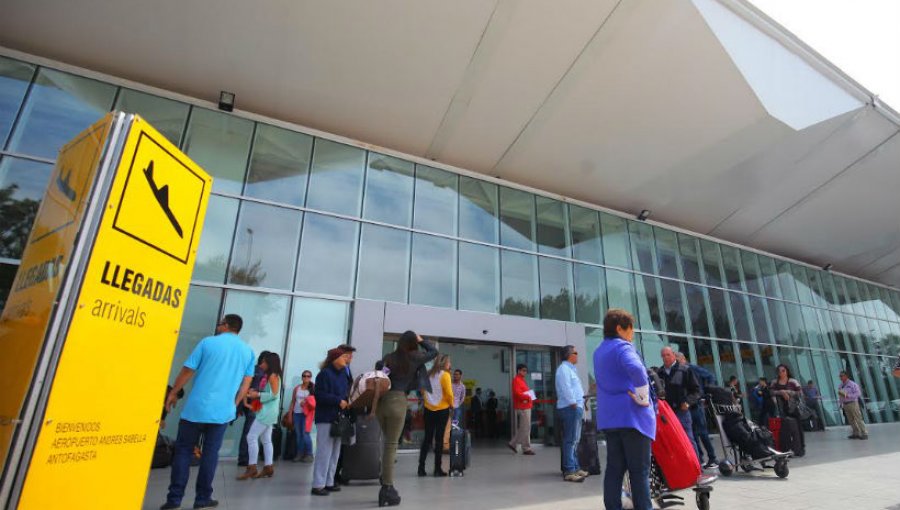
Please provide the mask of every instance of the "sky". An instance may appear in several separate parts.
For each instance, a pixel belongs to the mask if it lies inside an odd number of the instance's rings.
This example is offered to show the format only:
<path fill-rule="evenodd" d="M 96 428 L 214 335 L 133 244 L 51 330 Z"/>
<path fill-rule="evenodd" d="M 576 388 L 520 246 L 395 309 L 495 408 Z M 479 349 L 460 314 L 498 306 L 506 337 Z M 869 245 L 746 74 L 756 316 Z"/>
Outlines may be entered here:
<path fill-rule="evenodd" d="M 900 111 L 900 26 L 900 0 L 749 0 L 756 6 L 863 86 L 876 95 L 895 111 Z"/>

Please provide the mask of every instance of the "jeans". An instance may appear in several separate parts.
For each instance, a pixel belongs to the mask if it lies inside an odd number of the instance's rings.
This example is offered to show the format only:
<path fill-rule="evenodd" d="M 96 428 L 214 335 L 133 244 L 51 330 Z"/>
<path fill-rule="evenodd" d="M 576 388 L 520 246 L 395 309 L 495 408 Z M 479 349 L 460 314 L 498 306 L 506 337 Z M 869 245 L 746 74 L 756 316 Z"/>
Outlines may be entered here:
<path fill-rule="evenodd" d="M 264 466 L 270 466 L 274 463 L 273 455 L 274 453 L 272 441 L 272 426 L 264 424 L 255 419 L 247 435 L 248 457 L 249 460 L 248 465 L 256 465 L 258 461 L 259 449 L 259 443 L 262 442 L 264 455 Z"/>
<path fill-rule="evenodd" d="M 311 435 L 305 429 L 306 419 L 305 414 L 301 413 L 294 413 L 293 417 L 294 431 L 296 437 L 297 451 L 297 456 L 301 457 L 305 455 L 312 455 L 313 453 Z"/>
<path fill-rule="evenodd" d="M 558 408 L 557 411 L 560 417 L 562 424 L 563 468 L 566 474 L 575 472 L 580 469 L 575 452 L 578 443 L 580 439 L 584 409 L 579 406 L 568 406 L 564 408 Z"/>
<path fill-rule="evenodd" d="M 695 407 L 690 409 L 693 427 L 694 439 L 701 463 L 703 463 L 703 458 L 701 446 L 705 449 L 708 461 L 712 462 L 716 461 L 717 457 L 715 449 L 710 439 L 708 431 L 704 404 L 700 403 Z"/>
<path fill-rule="evenodd" d="M 248 464 L 248 452 L 246 438 L 249 431 L 255 419 L 255 413 L 246 408 L 243 408 L 244 420 L 241 436 L 239 443 L 238 464 L 243 465 Z"/>
<path fill-rule="evenodd" d="M 699 461 L 700 458 L 698 447 L 693 432 L 692 416 L 690 411 L 683 411 L 679 408 L 675 413 L 687 435 L 694 449 Z"/>
<path fill-rule="evenodd" d="M 651 440 L 635 429 L 610 429 L 604 430 L 607 444 L 607 467 L 604 478 L 604 503 L 606 510 L 622 510 L 622 489 L 624 474 L 628 472 L 631 486 L 633 507 L 636 510 L 652 510 L 649 481 L 651 460 Z"/>
<path fill-rule="evenodd" d="M 202 434 L 203 442 L 202 454 L 197 477 L 196 486 L 195 504 L 209 502 L 212 498 L 213 489 L 212 484 L 215 477 L 219 451 L 227 428 L 227 424 L 196 423 L 181 419 L 179 423 L 174 449 L 171 470 L 171 476 L 167 499 L 168 503 L 180 505 L 183 497 L 190 473 L 190 460 Z"/>
<path fill-rule="evenodd" d="M 464 409 L 462 403 L 458 408 L 453 409 L 453 413 L 452 417 L 453 421 L 457 422 L 460 427 L 464 429 L 465 425 L 463 422 Z"/>
<path fill-rule="evenodd" d="M 438 411 L 431 411 L 426 408 L 424 412 L 425 430 L 423 442 L 420 448 L 419 463 L 419 468 L 424 469 L 429 449 L 433 448 L 435 456 L 434 463 L 436 473 L 441 467 L 441 461 L 443 450 L 443 439 L 449 415 L 449 408 Z"/>
<path fill-rule="evenodd" d="M 407 398 L 405 393 L 401 391 L 390 391 L 381 397 L 376 411 L 376 415 L 384 437 L 384 443 L 382 461 L 382 484 L 387 485 L 393 485 L 396 454 L 400 438 L 404 428 L 407 410 Z"/>
<path fill-rule="evenodd" d="M 334 479 L 337 468 L 338 459 L 341 452 L 341 437 L 334 438 L 330 436 L 331 423 L 316 423 L 317 435 L 317 445 L 318 451 L 314 462 L 312 488 L 322 489 L 327 486 L 334 486 Z"/>

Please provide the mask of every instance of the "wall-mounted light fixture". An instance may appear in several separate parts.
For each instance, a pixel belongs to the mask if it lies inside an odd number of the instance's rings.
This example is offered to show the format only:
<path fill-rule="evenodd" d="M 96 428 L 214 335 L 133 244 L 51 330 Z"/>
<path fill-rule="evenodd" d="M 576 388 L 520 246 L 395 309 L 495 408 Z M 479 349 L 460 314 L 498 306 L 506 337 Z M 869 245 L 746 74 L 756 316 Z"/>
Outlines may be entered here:
<path fill-rule="evenodd" d="M 644 209 L 637 215 L 636 219 L 639 221 L 644 221 L 648 219 L 651 214 L 651 210 Z"/>
<path fill-rule="evenodd" d="M 220 91 L 218 107 L 221 111 L 232 112 L 234 107 L 235 99 L 235 94 L 231 92 L 224 91 Z"/>
<path fill-rule="evenodd" d="M 821 268 L 825 271 L 831 271 L 831 270 L 833 266 L 831 263 L 827 263 Z"/>

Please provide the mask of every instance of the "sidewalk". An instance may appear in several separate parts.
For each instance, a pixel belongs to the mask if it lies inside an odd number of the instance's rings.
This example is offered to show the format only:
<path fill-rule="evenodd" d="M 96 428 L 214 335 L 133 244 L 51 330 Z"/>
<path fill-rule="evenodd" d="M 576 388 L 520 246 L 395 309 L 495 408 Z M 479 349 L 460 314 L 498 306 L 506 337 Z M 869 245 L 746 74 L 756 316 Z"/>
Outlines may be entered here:
<path fill-rule="evenodd" d="M 847 440 L 848 427 L 833 428 L 826 432 L 807 433 L 807 457 L 791 460 L 790 475 L 786 480 L 777 479 L 771 472 L 720 478 L 712 494 L 711 509 L 769 510 L 806 509 L 865 510 L 900 509 L 900 485 L 897 471 L 900 464 L 900 424 L 870 425 L 869 441 Z M 602 510 L 602 475 L 590 478 L 580 484 L 562 482 L 558 470 L 559 448 L 539 448 L 535 457 L 514 455 L 500 443 L 497 448 L 473 450 L 472 466 L 462 478 L 416 478 L 416 455 L 404 454 L 399 457 L 396 486 L 404 500 L 399 508 L 438 510 L 524 509 L 529 510 Z M 347 509 L 377 508 L 378 482 L 354 482 L 341 492 L 325 497 L 310 496 L 311 464 L 277 462 L 275 478 L 237 482 L 238 469 L 233 459 L 221 462 L 217 473 L 214 497 L 220 501 L 220 508 L 232 510 L 267 510 L 304 508 Z M 152 470 L 143 509 L 157 509 L 164 502 L 169 474 L 169 469 Z M 183 507 L 192 508 L 195 475 L 193 471 Z M 692 492 L 684 492 L 688 509 L 696 509 Z M 605 453 L 601 446 L 601 465 L 605 466 Z"/>

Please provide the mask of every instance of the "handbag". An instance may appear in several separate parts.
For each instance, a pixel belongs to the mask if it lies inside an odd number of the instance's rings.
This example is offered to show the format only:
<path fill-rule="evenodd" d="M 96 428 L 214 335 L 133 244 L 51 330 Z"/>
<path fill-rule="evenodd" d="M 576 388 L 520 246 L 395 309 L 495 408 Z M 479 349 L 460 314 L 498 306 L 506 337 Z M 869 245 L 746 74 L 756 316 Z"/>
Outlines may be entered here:
<path fill-rule="evenodd" d="M 288 429 L 293 429 L 293 414 L 292 410 L 287 410 L 284 414 L 281 419 L 282 426 Z"/>
<path fill-rule="evenodd" d="M 341 438 L 342 442 L 347 442 L 351 441 L 355 434 L 354 421 L 349 413 L 343 411 L 339 411 L 336 417 L 332 422 L 329 434 L 331 438 Z"/>
<path fill-rule="evenodd" d="M 814 415 L 812 412 L 800 396 L 796 394 L 793 394 L 787 403 L 787 407 L 786 411 L 789 416 L 795 417 L 802 421 L 810 418 Z"/>

